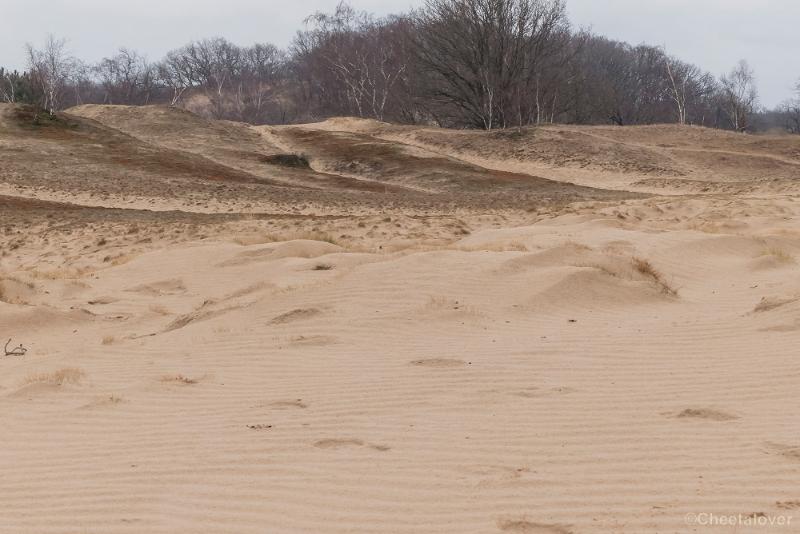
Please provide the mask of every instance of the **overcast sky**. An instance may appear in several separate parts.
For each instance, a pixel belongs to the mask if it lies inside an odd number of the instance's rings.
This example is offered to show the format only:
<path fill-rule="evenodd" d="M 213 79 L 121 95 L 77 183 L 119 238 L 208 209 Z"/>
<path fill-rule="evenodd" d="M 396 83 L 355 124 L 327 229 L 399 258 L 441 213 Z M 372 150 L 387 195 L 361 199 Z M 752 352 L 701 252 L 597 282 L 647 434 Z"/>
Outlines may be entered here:
<path fill-rule="evenodd" d="M 0 65 L 15 68 L 24 68 L 24 43 L 40 43 L 48 32 L 67 38 L 72 52 L 84 60 L 94 62 L 121 46 L 134 48 L 147 54 L 150 59 L 158 59 L 167 51 L 194 39 L 212 36 L 223 36 L 241 45 L 267 41 L 280 46 L 288 45 L 305 17 L 316 10 L 331 11 L 339 0 L 30 0 L 22 1 L 0 0 Z M 790 96 L 793 84 L 800 76 L 800 46 L 797 41 L 800 0 L 567 0 L 571 19 L 576 26 L 590 27 L 597 33 L 636 44 L 644 42 L 665 47 L 669 52 L 718 75 L 729 70 L 741 57 L 747 59 L 756 71 L 763 104 L 773 106 Z M 422 4 L 425 0 L 350 0 L 355 7 L 381 14 L 402 11 Z"/>

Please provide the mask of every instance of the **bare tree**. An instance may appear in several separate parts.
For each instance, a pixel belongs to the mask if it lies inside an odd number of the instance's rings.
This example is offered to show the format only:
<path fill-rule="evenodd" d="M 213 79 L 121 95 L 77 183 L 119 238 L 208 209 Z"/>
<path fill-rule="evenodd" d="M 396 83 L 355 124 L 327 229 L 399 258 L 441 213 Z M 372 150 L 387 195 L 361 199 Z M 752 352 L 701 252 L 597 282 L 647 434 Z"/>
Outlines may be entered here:
<path fill-rule="evenodd" d="M 416 14 L 415 49 L 424 74 L 428 79 L 428 95 L 450 109 L 449 113 L 472 125 L 488 129 L 536 120 L 541 121 L 543 116 L 541 68 L 559 47 L 551 46 L 553 36 L 561 34 L 569 27 L 563 0 L 428 0 L 424 8 Z"/>
<path fill-rule="evenodd" d="M 232 94 L 231 98 L 234 117 L 238 120 L 256 123 L 265 123 L 268 119 L 269 105 L 273 103 L 280 84 L 280 80 L 286 60 L 283 53 L 274 46 L 269 44 L 258 44 L 241 50 L 241 60 L 239 68 L 232 81 Z"/>
<path fill-rule="evenodd" d="M 750 117 L 755 111 L 758 100 L 758 95 L 753 70 L 745 60 L 741 60 L 738 64 L 729 74 L 722 76 L 720 82 L 723 107 L 730 121 L 731 126 L 735 131 L 743 132 L 748 129 Z"/>
<path fill-rule="evenodd" d="M 16 103 L 16 84 L 15 84 L 11 73 L 6 72 L 4 68 L 0 67 L 0 96 L 2 96 L 4 102 L 9 103 Z"/>
<path fill-rule="evenodd" d="M 192 85 L 192 81 L 194 77 L 190 63 L 187 60 L 179 51 L 173 51 L 168 53 L 164 60 L 156 65 L 156 74 L 158 82 L 171 91 L 171 95 L 169 101 L 171 106 L 176 106 L 182 101 L 184 94 Z"/>
<path fill-rule="evenodd" d="M 667 76 L 666 94 L 675 107 L 676 114 L 679 124 L 687 124 L 691 117 L 692 108 L 696 108 L 695 112 L 701 109 L 703 102 L 711 96 L 716 91 L 716 83 L 711 75 L 703 72 L 696 66 L 666 55 L 664 55 L 664 65 Z M 699 122 L 703 122 L 701 113 Z"/>
<path fill-rule="evenodd" d="M 360 117 L 369 116 L 382 121 L 395 87 L 408 70 L 408 57 L 404 48 L 405 36 L 398 31 L 403 22 L 397 19 L 377 20 L 367 13 L 358 12 L 342 1 L 331 15 L 319 12 L 306 19 L 307 30 L 299 34 L 294 45 L 296 59 L 305 63 L 308 69 L 306 75 L 317 91 L 328 91 L 327 99 L 344 100 L 347 109 Z M 341 97 L 332 93 L 341 88 Z"/>
<path fill-rule="evenodd" d="M 688 85 L 692 76 L 697 74 L 694 71 L 695 67 L 685 65 L 668 56 L 665 56 L 665 66 L 669 81 L 668 92 L 670 99 L 675 103 L 679 124 L 684 125 L 687 121 L 687 99 Z"/>
<path fill-rule="evenodd" d="M 174 94 L 181 93 L 188 87 L 196 87 L 202 90 L 210 103 L 213 117 L 221 118 L 225 115 L 226 93 L 241 68 L 242 54 L 241 49 L 232 43 L 222 38 L 214 38 L 193 42 L 186 46 L 169 54 L 166 63 L 166 68 L 160 69 L 162 77 L 169 77 L 174 90 Z M 182 84 L 188 85 L 179 90 Z"/>
<path fill-rule="evenodd" d="M 69 83 L 79 68 L 79 61 L 70 54 L 66 47 L 66 39 L 56 39 L 53 35 L 49 35 L 46 40 L 42 49 L 38 50 L 30 44 L 26 44 L 29 71 L 36 84 L 40 87 L 42 95 L 41 106 L 51 114 L 55 113 L 60 107 L 67 91 Z"/>
<path fill-rule="evenodd" d="M 787 131 L 793 134 L 800 134 L 800 81 L 798 81 L 795 87 L 795 97 L 783 102 L 778 108 L 777 113 L 781 116 L 783 124 Z"/>
<path fill-rule="evenodd" d="M 489 129 L 557 122 L 595 124 L 611 122 L 620 125 L 668 122 L 699 124 L 742 130 L 783 125 L 793 131 L 800 128 L 800 95 L 769 115 L 756 113 L 757 96 L 752 71 L 743 62 L 719 83 L 716 78 L 688 63 L 667 55 L 661 48 L 645 45 L 634 46 L 571 28 L 563 0 L 426 0 L 422 7 L 408 14 L 378 18 L 341 2 L 332 13 L 313 13 L 287 52 L 265 43 L 242 48 L 222 38 L 197 40 L 170 52 L 154 65 L 133 50 L 119 49 L 89 70 L 67 52 L 64 41 L 49 37 L 42 50 L 27 46 L 29 70 L 20 74 L 0 70 L 0 102 L 37 102 L 51 112 L 70 104 L 86 102 L 136 105 L 152 103 L 184 105 L 208 117 L 258 123 L 311 120 L 338 115 L 354 115 L 410 123 L 437 123 L 444 126 Z"/>
<path fill-rule="evenodd" d="M 94 71 L 98 78 L 104 90 L 106 103 L 113 104 L 124 104 L 128 105 L 149 103 L 155 84 L 156 76 L 155 67 L 148 63 L 146 59 L 134 51 L 122 47 L 115 56 L 104 58 L 94 67 Z"/>
<path fill-rule="evenodd" d="M 39 100 L 29 72 L 8 71 L 0 66 L 0 100 L 9 103 L 34 103 Z"/>

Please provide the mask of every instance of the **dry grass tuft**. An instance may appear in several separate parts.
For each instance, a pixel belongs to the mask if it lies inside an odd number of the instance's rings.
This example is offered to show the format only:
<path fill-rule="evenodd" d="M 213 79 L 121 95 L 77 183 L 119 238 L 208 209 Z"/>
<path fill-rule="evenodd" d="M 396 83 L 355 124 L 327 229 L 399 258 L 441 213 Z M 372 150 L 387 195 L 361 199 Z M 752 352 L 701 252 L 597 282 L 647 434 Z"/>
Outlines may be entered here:
<path fill-rule="evenodd" d="M 66 269 L 62 268 L 45 271 L 32 270 L 31 275 L 33 278 L 43 280 L 64 280 L 81 278 L 94 271 L 91 267 L 86 266 L 72 269 Z"/>
<path fill-rule="evenodd" d="M 197 384 L 199 380 L 191 378 L 185 376 L 181 374 L 176 375 L 166 375 L 161 378 L 161 381 L 165 383 L 176 383 L 188 385 Z"/>
<path fill-rule="evenodd" d="M 125 264 L 129 262 L 137 256 L 133 254 L 120 254 L 110 259 L 111 266 L 120 266 Z"/>
<path fill-rule="evenodd" d="M 457 246 L 453 249 L 465 252 L 528 252 L 529 250 L 527 246 L 522 243 L 515 241 L 510 242 L 492 243 L 486 243 L 481 245 Z"/>
<path fill-rule="evenodd" d="M 44 384 L 56 386 L 61 386 L 65 384 L 77 384 L 85 375 L 83 370 L 76 368 L 64 368 L 51 373 L 39 373 L 30 375 L 23 381 L 23 385 L 38 384 Z"/>
<path fill-rule="evenodd" d="M 34 291 L 37 287 L 31 282 L 27 282 L 11 277 L 4 278 L 0 278 L 0 301 L 12 304 L 20 304 L 25 305 L 30 304 L 26 299 L 22 298 L 18 295 L 14 297 L 14 285 L 18 288 L 22 286 L 30 291 Z"/>
<path fill-rule="evenodd" d="M 328 233 L 320 232 L 306 232 L 308 233 L 303 233 L 294 238 L 296 239 L 300 239 L 325 242 L 338 246 L 339 244 L 335 238 Z"/>
<path fill-rule="evenodd" d="M 795 263 L 795 258 L 785 250 L 775 247 L 771 248 L 767 249 L 760 255 L 763 256 L 769 256 L 773 257 L 780 263 Z"/>
<path fill-rule="evenodd" d="M 635 257 L 632 260 L 632 264 L 636 272 L 652 280 L 659 288 L 663 294 L 670 296 L 676 297 L 678 294 L 677 290 L 669 285 L 664 279 L 663 274 L 659 271 L 647 260 Z"/>
<path fill-rule="evenodd" d="M 232 242 L 242 246 L 248 246 L 257 245 L 276 242 L 281 240 L 279 238 L 271 234 L 255 234 L 251 235 L 247 235 L 235 237 Z"/>

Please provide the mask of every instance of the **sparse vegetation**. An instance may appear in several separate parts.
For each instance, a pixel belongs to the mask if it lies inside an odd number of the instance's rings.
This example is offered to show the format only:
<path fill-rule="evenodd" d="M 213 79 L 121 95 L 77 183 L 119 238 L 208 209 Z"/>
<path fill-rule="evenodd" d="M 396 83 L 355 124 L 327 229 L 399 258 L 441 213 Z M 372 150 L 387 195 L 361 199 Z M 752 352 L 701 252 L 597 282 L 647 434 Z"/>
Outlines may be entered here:
<path fill-rule="evenodd" d="M 185 376 L 181 374 L 176 375 L 166 375 L 161 378 L 161 381 L 165 383 L 176 383 L 186 385 L 190 385 L 197 384 L 199 380 L 191 378 Z"/>
<path fill-rule="evenodd" d="M 665 280 L 663 274 L 659 271 L 647 260 L 635 257 L 632 260 L 633 267 L 638 273 L 650 279 L 658 286 L 662 293 L 669 296 L 676 297 L 678 294 L 677 290 L 668 284 Z"/>
<path fill-rule="evenodd" d="M 317 231 L 308 232 L 297 234 L 289 239 L 308 240 L 326 242 L 335 245 L 339 246 L 339 243 L 331 234 Z"/>
<path fill-rule="evenodd" d="M 23 385 L 40 384 L 45 384 L 55 386 L 61 386 L 67 384 L 78 384 L 84 378 L 85 374 L 83 370 L 76 368 L 63 368 L 51 373 L 39 373 L 30 375 L 23 381 Z"/>
<path fill-rule="evenodd" d="M 781 248 L 775 247 L 771 247 L 762 252 L 761 256 L 770 256 L 776 259 L 780 263 L 784 263 L 786 264 L 795 262 L 795 258 L 789 253 L 785 250 Z"/>

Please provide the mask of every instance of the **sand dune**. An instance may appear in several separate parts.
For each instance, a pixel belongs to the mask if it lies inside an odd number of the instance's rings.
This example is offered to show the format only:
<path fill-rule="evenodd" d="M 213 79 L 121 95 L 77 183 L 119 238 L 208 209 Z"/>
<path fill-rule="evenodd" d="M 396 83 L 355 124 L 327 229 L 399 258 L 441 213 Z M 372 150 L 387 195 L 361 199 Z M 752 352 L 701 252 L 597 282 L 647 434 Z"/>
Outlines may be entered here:
<path fill-rule="evenodd" d="M 797 399 L 800 335 L 800 232 L 795 187 L 800 140 L 733 135 L 688 127 L 604 128 L 549 127 L 520 132 L 454 132 L 338 118 L 318 125 L 260 128 L 204 120 L 175 110 L 84 107 L 63 115 L 64 125 L 32 126 L 17 109 L 0 106 L 0 241 L 0 335 L 29 349 L 24 356 L 0 357 L 0 533 L 266 532 L 489 533 L 795 532 L 796 528 L 686 524 L 687 514 L 733 515 L 756 519 L 800 516 L 800 443 Z M 257 157 L 304 153 L 309 167 L 256 166 Z"/>

